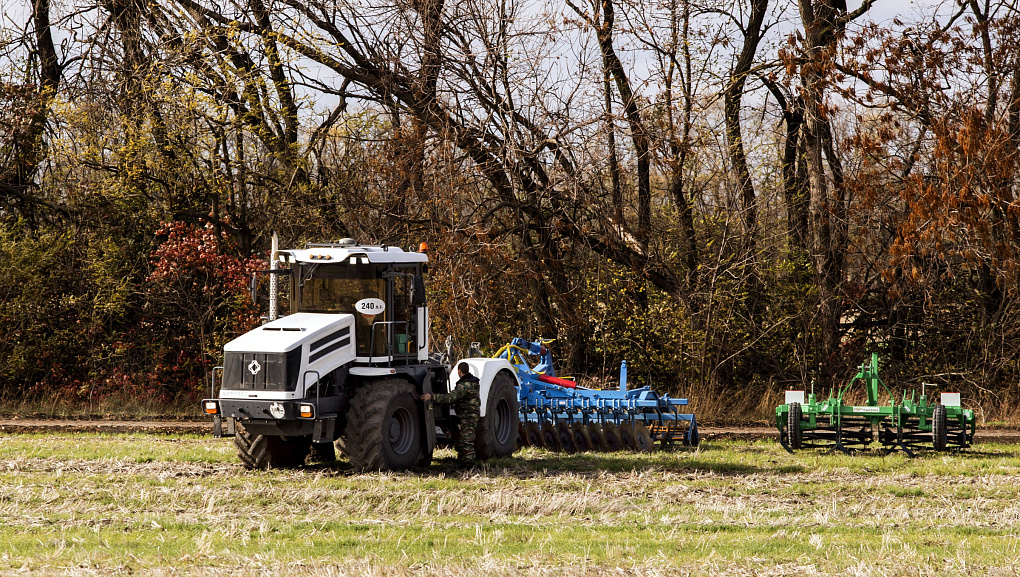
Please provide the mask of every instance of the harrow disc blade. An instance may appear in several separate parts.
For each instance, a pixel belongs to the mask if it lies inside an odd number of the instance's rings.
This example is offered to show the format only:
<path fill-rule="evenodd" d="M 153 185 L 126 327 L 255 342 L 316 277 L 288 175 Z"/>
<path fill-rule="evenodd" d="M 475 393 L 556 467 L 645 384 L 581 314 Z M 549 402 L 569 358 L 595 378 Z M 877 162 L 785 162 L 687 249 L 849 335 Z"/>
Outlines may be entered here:
<path fill-rule="evenodd" d="M 580 422 L 576 422 L 571 425 L 572 436 L 575 446 L 578 452 L 588 452 L 593 450 L 593 443 L 589 435 L 587 426 Z"/>
<path fill-rule="evenodd" d="M 638 421 L 633 425 L 634 438 L 636 450 L 639 452 L 649 452 L 654 450 L 655 446 L 648 429 L 644 422 Z"/>
<path fill-rule="evenodd" d="M 623 450 L 623 444 L 616 424 L 609 422 L 605 422 L 602 427 L 606 442 L 606 450 L 610 452 L 615 452 Z"/>
<path fill-rule="evenodd" d="M 607 451 L 606 438 L 605 434 L 599 424 L 594 422 L 590 422 L 587 427 L 589 432 L 589 438 L 591 442 L 591 446 L 593 451 L 603 452 Z"/>
<path fill-rule="evenodd" d="M 564 451 L 560 444 L 559 437 L 557 433 L 556 428 L 550 421 L 547 420 L 542 423 L 541 432 L 544 446 L 549 450 L 559 452 Z"/>
<path fill-rule="evenodd" d="M 573 453 L 577 452 L 572 433 L 569 426 L 564 422 L 562 421 L 557 424 L 556 429 L 557 434 L 562 450 L 568 453 Z"/>
<path fill-rule="evenodd" d="M 516 449 L 520 449 L 526 447 L 530 445 L 527 435 L 526 426 L 522 421 L 518 425 L 518 432 L 516 444 Z"/>
<path fill-rule="evenodd" d="M 537 422 L 529 421 L 525 426 L 526 435 L 529 446 L 541 448 L 547 448 L 545 444 L 541 429 Z"/>
<path fill-rule="evenodd" d="M 629 451 L 636 452 L 639 450 L 635 437 L 635 433 L 633 425 L 629 423 L 621 423 L 618 428 L 623 446 Z"/>

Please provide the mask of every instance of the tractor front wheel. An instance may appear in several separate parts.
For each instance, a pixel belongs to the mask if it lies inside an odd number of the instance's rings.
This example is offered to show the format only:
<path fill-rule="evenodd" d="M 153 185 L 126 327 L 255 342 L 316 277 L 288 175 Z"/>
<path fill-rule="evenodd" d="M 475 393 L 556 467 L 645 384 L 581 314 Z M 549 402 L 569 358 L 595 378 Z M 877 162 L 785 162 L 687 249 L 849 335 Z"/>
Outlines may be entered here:
<path fill-rule="evenodd" d="M 414 467 L 419 461 L 423 446 L 422 432 L 413 385 L 400 379 L 384 379 L 364 384 L 354 393 L 344 435 L 347 439 L 343 449 L 356 471 L 406 470 Z"/>
<path fill-rule="evenodd" d="M 245 430 L 242 424 L 238 423 L 234 440 L 238 455 L 244 466 L 249 469 L 260 470 L 297 467 L 303 464 L 309 452 L 311 443 L 311 437 L 287 437 L 263 435 L 254 435 Z"/>

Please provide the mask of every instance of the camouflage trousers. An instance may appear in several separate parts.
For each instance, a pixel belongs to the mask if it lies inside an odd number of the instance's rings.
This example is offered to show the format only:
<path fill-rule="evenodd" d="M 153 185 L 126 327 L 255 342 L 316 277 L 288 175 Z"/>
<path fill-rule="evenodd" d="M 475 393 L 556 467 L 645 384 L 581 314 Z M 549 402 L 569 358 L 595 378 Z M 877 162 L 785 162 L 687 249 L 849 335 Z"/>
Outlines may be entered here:
<path fill-rule="evenodd" d="M 476 431 L 478 422 L 478 418 L 458 418 L 453 433 L 454 447 L 458 455 L 458 462 L 470 465 L 475 463 L 477 459 L 475 451 Z"/>

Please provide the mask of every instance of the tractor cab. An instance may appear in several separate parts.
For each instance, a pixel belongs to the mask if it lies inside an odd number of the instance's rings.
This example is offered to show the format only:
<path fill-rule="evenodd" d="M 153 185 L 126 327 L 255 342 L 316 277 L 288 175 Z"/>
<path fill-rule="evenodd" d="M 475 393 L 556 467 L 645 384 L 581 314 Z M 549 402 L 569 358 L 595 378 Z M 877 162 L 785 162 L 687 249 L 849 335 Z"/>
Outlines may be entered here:
<path fill-rule="evenodd" d="M 427 255 L 421 252 L 408 252 L 396 247 L 359 245 L 348 238 L 335 243 L 307 245 L 304 249 L 277 251 L 275 259 L 289 269 L 291 310 L 296 313 L 349 314 L 354 316 L 357 361 L 366 364 L 421 361 L 428 358 L 428 338 L 427 313 L 423 275 L 427 266 Z"/>

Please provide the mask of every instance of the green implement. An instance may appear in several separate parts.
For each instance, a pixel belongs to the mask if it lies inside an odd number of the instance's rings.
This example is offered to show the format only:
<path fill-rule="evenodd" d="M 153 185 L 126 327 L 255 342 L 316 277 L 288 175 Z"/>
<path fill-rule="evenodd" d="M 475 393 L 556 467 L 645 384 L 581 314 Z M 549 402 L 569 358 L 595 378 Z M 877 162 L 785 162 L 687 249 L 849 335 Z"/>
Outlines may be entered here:
<path fill-rule="evenodd" d="M 780 443 L 790 452 L 803 448 L 834 448 L 842 451 L 867 448 L 877 440 L 887 450 L 900 449 L 912 457 L 915 450 L 965 448 L 971 446 L 975 429 L 974 411 L 960 407 L 960 393 L 941 393 L 940 402 L 934 402 L 925 395 L 923 383 L 921 395 L 916 399 L 916 391 L 903 392 L 901 403 L 896 403 L 892 394 L 878 375 L 878 353 L 872 353 L 870 363 L 863 363 L 849 382 L 836 390 L 836 395 L 822 401 L 817 400 L 813 390 L 805 399 L 804 391 L 786 391 L 786 404 L 776 407 L 776 425 L 780 432 Z M 852 388 L 863 383 L 866 395 L 866 405 L 847 404 Z M 889 404 L 879 404 L 879 386 L 889 397 Z"/>

